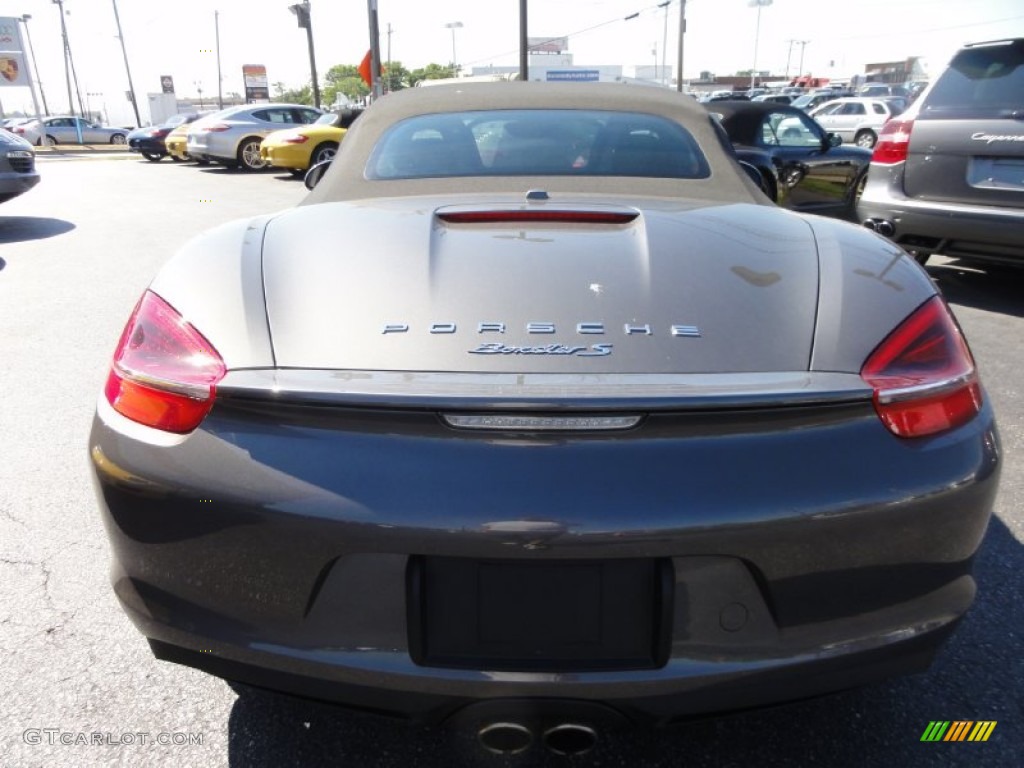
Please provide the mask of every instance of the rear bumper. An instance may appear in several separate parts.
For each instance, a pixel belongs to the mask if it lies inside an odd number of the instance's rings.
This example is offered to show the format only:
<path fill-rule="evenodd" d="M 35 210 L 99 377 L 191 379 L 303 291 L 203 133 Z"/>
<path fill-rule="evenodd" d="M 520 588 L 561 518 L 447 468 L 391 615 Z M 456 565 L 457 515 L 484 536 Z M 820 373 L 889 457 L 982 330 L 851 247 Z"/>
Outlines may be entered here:
<path fill-rule="evenodd" d="M 990 205 L 971 205 L 912 199 L 902 194 L 902 166 L 873 166 L 857 208 L 859 222 L 871 219 L 892 221 L 895 231 L 891 238 L 907 250 L 923 255 L 935 254 L 1019 265 L 1024 265 L 1024 208 L 1002 208 Z"/>
<path fill-rule="evenodd" d="M 160 657 L 267 688 L 432 720 L 469 701 L 541 697 L 604 702 L 642 718 L 659 719 L 752 706 L 821 693 L 923 668 L 969 606 L 976 590 L 970 566 L 986 528 L 998 479 L 998 446 L 990 409 L 954 433 L 908 444 L 881 428 L 869 403 L 795 410 L 779 421 L 758 413 L 704 419 L 664 413 L 626 435 L 588 437 L 467 435 L 444 426 L 433 412 L 397 413 L 375 409 L 270 408 L 220 402 L 198 433 L 160 445 L 146 443 L 101 406 L 90 441 L 101 507 L 114 552 L 113 586 L 126 612 Z M 623 558 L 658 558 L 671 563 L 673 582 L 668 662 L 655 668 L 564 671 L 423 666 L 412 659 L 409 564 L 412 557 L 464 558 L 475 562 L 602 563 Z"/>
<path fill-rule="evenodd" d="M 145 139 L 131 139 L 128 143 L 130 151 L 139 153 L 166 154 L 165 144 L 163 139 L 143 138 Z"/>
<path fill-rule="evenodd" d="M 873 684 L 894 677 L 924 672 L 959 623 L 955 621 L 922 634 L 840 655 L 789 659 L 784 663 L 769 662 L 698 664 L 679 659 L 670 663 L 661 681 L 618 681 L 611 685 L 587 681 L 553 685 L 549 680 L 506 682 L 482 680 L 475 685 L 444 683 L 418 687 L 407 677 L 390 681 L 380 673 L 347 676 L 344 680 L 324 675 L 325 665 L 290 660 L 282 666 L 280 658 L 268 654 L 248 653 L 243 661 L 233 655 L 219 655 L 215 649 L 196 651 L 192 642 L 181 645 L 150 638 L 151 649 L 157 659 L 192 667 L 224 679 L 303 698 L 321 700 L 353 709 L 401 717 L 422 723 L 438 723 L 473 711 L 473 706 L 486 702 L 492 723 L 515 713 L 516 721 L 543 714 L 549 708 L 557 710 L 559 720 L 591 715 L 597 703 L 636 724 L 666 724 L 695 717 L 775 704 Z M 397 681 L 396 688 L 383 685 Z"/>
<path fill-rule="evenodd" d="M 263 160 L 273 166 L 293 170 L 305 170 L 309 167 L 311 147 L 305 147 L 301 145 L 261 145 L 260 153 Z"/>

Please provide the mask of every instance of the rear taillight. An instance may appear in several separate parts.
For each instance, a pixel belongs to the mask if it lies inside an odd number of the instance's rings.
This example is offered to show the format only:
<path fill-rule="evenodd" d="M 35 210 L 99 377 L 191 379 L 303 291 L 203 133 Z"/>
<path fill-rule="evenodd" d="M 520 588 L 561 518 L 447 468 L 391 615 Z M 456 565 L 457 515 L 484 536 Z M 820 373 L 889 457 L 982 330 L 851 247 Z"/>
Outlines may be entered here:
<path fill-rule="evenodd" d="M 163 129 L 151 129 L 147 134 L 148 136 L 153 137 L 161 137 L 166 136 L 169 132 L 169 130 Z"/>
<path fill-rule="evenodd" d="M 873 387 L 875 410 L 887 428 L 899 437 L 910 438 L 931 435 L 961 426 L 973 418 L 982 408 L 982 394 L 974 362 L 963 335 L 942 299 L 935 296 L 913 313 L 872 352 L 861 370 L 861 377 Z"/>
<path fill-rule="evenodd" d="M 300 144 L 304 143 L 308 140 L 308 136 L 301 134 L 292 134 L 282 138 L 283 143 L 296 144 Z"/>
<path fill-rule="evenodd" d="M 221 132 L 229 130 L 230 126 L 226 124 L 220 123 L 218 124 L 214 124 L 206 127 L 204 130 L 208 132 Z"/>
<path fill-rule="evenodd" d="M 213 407 L 216 385 L 225 375 L 226 369 L 222 359 L 210 343 L 159 296 L 147 290 L 127 324 L 117 347 L 105 389 L 105 396 L 113 408 L 128 418 L 148 426 L 174 433 L 187 433 L 196 428 Z"/>
<path fill-rule="evenodd" d="M 910 137 L 914 121 L 911 119 L 903 120 L 892 118 L 883 125 L 870 162 L 882 164 L 895 164 L 907 160 Z"/>

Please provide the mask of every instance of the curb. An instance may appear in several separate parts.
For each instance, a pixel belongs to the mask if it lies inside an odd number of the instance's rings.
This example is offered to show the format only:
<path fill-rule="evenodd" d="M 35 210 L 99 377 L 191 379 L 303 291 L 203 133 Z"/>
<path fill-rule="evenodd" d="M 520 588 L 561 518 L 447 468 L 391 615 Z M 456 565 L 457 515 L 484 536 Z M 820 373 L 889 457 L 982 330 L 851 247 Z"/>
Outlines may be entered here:
<path fill-rule="evenodd" d="M 132 154 L 126 145 L 58 145 L 56 146 L 38 146 L 34 147 L 37 155 L 59 155 L 82 154 L 116 154 L 121 153 L 128 154 Z"/>

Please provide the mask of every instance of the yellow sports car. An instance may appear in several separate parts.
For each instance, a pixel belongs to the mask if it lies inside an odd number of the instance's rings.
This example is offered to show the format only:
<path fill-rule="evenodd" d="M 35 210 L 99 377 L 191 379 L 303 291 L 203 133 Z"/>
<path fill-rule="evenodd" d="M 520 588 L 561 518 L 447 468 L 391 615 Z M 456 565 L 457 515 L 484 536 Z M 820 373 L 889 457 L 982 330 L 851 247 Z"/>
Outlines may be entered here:
<path fill-rule="evenodd" d="M 212 110 L 198 113 L 193 113 L 188 121 L 179 125 L 175 128 L 165 137 L 164 144 L 167 153 L 173 161 L 178 162 L 188 161 L 192 159 L 186 150 L 187 140 L 187 134 L 192 122 L 200 118 L 213 114 Z"/>
<path fill-rule="evenodd" d="M 260 147 L 260 153 L 263 160 L 274 167 L 288 170 L 295 174 L 303 173 L 317 163 L 333 158 L 348 128 L 359 113 L 347 110 L 339 114 L 335 113 L 326 113 L 314 123 L 273 132 L 264 138 Z"/>

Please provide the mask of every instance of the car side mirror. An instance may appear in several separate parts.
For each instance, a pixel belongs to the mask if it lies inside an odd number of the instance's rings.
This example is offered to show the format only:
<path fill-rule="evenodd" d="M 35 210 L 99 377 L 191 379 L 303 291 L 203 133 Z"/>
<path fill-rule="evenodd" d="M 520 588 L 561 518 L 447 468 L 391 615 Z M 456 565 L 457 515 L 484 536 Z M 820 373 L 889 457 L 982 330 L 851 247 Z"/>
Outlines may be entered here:
<path fill-rule="evenodd" d="M 766 197 L 774 201 L 775 197 L 768 185 L 763 175 L 755 166 L 748 162 L 738 159 L 738 163 L 746 174 L 756 185 Z"/>
<path fill-rule="evenodd" d="M 826 139 L 827 137 L 827 143 L 829 148 L 839 147 L 842 143 L 842 138 L 840 135 L 833 133 L 828 133 Z"/>
<path fill-rule="evenodd" d="M 313 190 L 321 180 L 324 174 L 328 169 L 332 163 L 332 159 L 327 159 L 313 165 L 307 172 L 304 178 L 304 184 L 308 190 Z"/>

